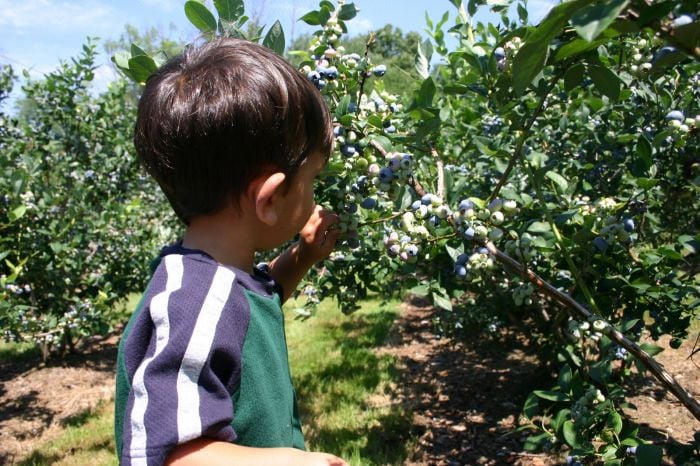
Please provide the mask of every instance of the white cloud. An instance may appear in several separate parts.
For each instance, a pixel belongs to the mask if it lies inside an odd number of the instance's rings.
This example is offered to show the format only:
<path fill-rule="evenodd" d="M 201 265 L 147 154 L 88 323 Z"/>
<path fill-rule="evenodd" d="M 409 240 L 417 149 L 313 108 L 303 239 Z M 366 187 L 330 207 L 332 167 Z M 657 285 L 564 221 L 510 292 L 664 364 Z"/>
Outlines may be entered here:
<path fill-rule="evenodd" d="M 121 27 L 121 22 L 115 20 L 115 11 L 113 7 L 103 1 L 73 0 L 52 1 L 48 0 L 27 0 L 20 2 L 9 0 L 0 0 L 0 9 L 3 13 L 0 17 L 0 27 L 13 29 L 20 34 L 38 30 L 44 32 L 48 30 L 59 31 L 89 30 L 100 31 L 117 29 Z"/>

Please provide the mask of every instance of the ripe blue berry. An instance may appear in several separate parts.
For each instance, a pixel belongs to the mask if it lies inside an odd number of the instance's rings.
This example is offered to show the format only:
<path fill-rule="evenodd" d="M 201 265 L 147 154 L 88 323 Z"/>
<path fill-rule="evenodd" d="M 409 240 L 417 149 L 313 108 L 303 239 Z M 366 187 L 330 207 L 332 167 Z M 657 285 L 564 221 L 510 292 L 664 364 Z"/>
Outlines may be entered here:
<path fill-rule="evenodd" d="M 397 244 L 393 244 L 388 248 L 388 252 L 390 256 L 394 257 L 398 255 L 400 252 L 400 246 Z"/>
<path fill-rule="evenodd" d="M 475 208 L 473 202 L 467 199 L 463 199 L 459 204 L 459 210 L 464 211 Z"/>
<path fill-rule="evenodd" d="M 468 227 L 464 232 L 463 235 L 465 239 L 469 240 L 473 240 L 476 233 L 474 229 L 472 227 Z"/>
<path fill-rule="evenodd" d="M 338 72 L 337 68 L 335 66 L 331 66 L 323 71 L 323 72 L 319 71 L 320 74 L 324 77 L 329 80 L 333 80 L 337 79 L 339 75 Z"/>
<path fill-rule="evenodd" d="M 677 110 L 673 110 L 669 112 L 668 112 L 665 118 L 667 122 L 668 121 L 676 120 L 677 121 L 683 121 L 685 117 L 684 118 L 684 114 L 681 111 Z"/>
<path fill-rule="evenodd" d="M 379 179 L 383 182 L 390 182 L 393 178 L 394 177 L 393 172 L 390 168 L 386 167 L 385 167 L 381 169 L 380 170 L 378 174 Z"/>
<path fill-rule="evenodd" d="M 678 50 L 677 48 L 673 46 L 664 46 L 663 48 L 662 46 L 654 57 L 651 64 L 655 64 L 667 56 L 675 53 L 679 51 Z"/>
<path fill-rule="evenodd" d="M 629 232 L 633 232 L 635 229 L 635 224 L 633 219 L 628 218 L 623 221 L 623 227 L 625 231 Z"/>
<path fill-rule="evenodd" d="M 421 201 L 419 200 L 415 200 L 411 205 L 412 210 L 417 210 L 419 209 L 421 205 L 423 205 Z"/>
<path fill-rule="evenodd" d="M 494 50 L 494 57 L 495 57 L 498 62 L 506 57 L 505 51 L 503 47 L 499 47 Z"/>
<path fill-rule="evenodd" d="M 464 265 L 460 264 L 456 264 L 454 268 L 454 274 L 459 277 L 464 277 L 467 275 L 467 271 Z"/>
<path fill-rule="evenodd" d="M 372 73 L 377 77 L 381 77 L 385 74 L 387 69 L 386 65 L 378 65 L 373 68 Z"/>
<path fill-rule="evenodd" d="M 593 241 L 594 246 L 600 251 L 604 251 L 608 248 L 608 244 L 606 240 L 604 238 L 600 237 L 596 237 Z"/>
<path fill-rule="evenodd" d="M 366 198 L 362 201 L 361 206 L 365 209 L 374 209 L 377 205 L 377 200 L 374 198 L 369 197 L 367 198 Z"/>
<path fill-rule="evenodd" d="M 352 156 L 356 153 L 356 149 L 354 145 L 348 144 L 346 144 L 341 146 L 340 150 L 343 155 L 347 157 L 351 157 Z"/>

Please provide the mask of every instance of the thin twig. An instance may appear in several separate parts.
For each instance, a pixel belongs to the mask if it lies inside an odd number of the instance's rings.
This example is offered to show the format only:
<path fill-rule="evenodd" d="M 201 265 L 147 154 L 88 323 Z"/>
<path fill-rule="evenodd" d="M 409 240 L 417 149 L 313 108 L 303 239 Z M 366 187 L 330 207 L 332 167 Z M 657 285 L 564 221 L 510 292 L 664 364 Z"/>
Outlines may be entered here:
<path fill-rule="evenodd" d="M 361 102 L 361 98 L 364 92 L 364 87 L 366 80 L 368 76 L 368 70 L 362 69 L 362 75 L 358 94 L 357 98 L 358 108 L 359 111 L 359 103 Z M 376 37 L 375 33 L 371 32 L 368 37 L 365 48 L 364 57 L 364 61 L 366 65 L 368 62 L 368 58 L 370 47 L 374 44 Z"/>
<path fill-rule="evenodd" d="M 440 199 L 444 199 L 446 191 L 445 184 L 444 168 L 444 164 L 437 151 L 432 145 L 430 151 L 433 158 L 436 162 L 438 179 L 437 184 L 437 195 Z"/>

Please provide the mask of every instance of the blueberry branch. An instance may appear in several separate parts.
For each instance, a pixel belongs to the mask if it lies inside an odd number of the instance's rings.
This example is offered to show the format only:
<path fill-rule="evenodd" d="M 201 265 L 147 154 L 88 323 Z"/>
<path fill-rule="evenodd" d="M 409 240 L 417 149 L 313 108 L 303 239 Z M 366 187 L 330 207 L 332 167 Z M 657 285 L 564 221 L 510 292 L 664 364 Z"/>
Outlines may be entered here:
<path fill-rule="evenodd" d="M 374 32 L 371 32 L 368 37 L 366 44 L 364 55 L 364 61 L 365 65 L 362 69 L 362 76 L 359 89 L 357 98 L 358 108 L 362 96 L 364 92 L 364 86 L 366 82 L 368 75 L 366 67 L 368 60 L 369 50 L 376 40 L 376 36 Z"/>
<path fill-rule="evenodd" d="M 612 326 L 606 322 L 606 335 L 618 344 L 626 349 L 640 361 L 662 384 L 668 388 L 691 413 L 696 419 L 700 420 L 700 405 L 687 390 L 678 383 L 665 369 L 634 342 L 630 340 Z M 593 314 L 567 294 L 560 291 L 525 266 L 501 251 L 491 241 L 485 241 L 483 244 L 496 259 L 516 274 L 524 276 L 543 293 L 568 309 L 578 318 L 582 320 L 604 320 Z"/>
<path fill-rule="evenodd" d="M 434 147 L 431 146 L 430 151 L 433 158 L 436 162 L 438 180 L 437 183 L 437 196 L 444 200 L 446 190 L 445 187 L 444 164 L 437 151 Z"/>

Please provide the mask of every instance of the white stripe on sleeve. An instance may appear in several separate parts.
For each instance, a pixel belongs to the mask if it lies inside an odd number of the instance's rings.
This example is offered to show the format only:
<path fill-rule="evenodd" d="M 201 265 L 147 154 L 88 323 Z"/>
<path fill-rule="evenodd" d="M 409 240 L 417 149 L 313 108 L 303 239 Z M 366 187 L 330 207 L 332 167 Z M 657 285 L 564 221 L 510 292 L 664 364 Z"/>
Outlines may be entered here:
<path fill-rule="evenodd" d="M 202 421 L 200 417 L 200 402 L 198 381 L 202 369 L 209 355 L 213 343 L 215 332 L 225 304 L 228 299 L 235 275 L 232 270 L 219 266 L 215 274 L 211 285 L 198 316 L 192 335 L 187 347 L 177 378 L 177 386 L 178 406 L 177 419 L 179 444 L 201 436 L 202 426 Z"/>
<path fill-rule="evenodd" d="M 134 394 L 134 402 L 130 418 L 132 435 L 130 449 L 133 465 L 146 465 L 145 453 L 147 445 L 147 433 L 145 427 L 144 420 L 149 398 L 144 379 L 145 372 L 150 363 L 162 352 L 169 340 L 170 324 L 168 314 L 168 305 L 171 294 L 182 287 L 183 259 L 181 255 L 168 255 L 163 258 L 167 275 L 165 290 L 159 293 L 152 298 L 149 306 L 151 318 L 155 326 L 156 338 L 156 345 L 154 354 L 150 357 L 143 360 L 135 372 L 132 383 Z"/>

